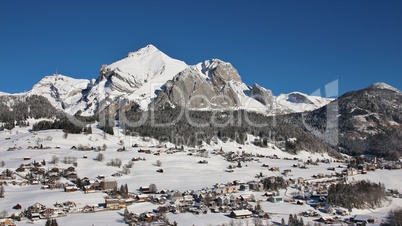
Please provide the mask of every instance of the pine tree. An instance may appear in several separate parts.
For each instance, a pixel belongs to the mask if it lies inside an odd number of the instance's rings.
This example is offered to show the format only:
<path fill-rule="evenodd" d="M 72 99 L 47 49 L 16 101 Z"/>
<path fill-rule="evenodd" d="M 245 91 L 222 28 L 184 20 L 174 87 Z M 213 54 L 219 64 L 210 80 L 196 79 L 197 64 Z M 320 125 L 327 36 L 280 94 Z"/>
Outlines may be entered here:
<path fill-rule="evenodd" d="M 77 178 L 76 181 L 76 186 L 79 188 L 77 189 L 81 189 L 82 185 L 82 182 L 80 178 Z"/>
<path fill-rule="evenodd" d="M 129 220 L 129 216 L 130 214 L 127 208 L 127 206 L 124 211 L 124 221 L 128 221 Z"/>
<path fill-rule="evenodd" d="M 56 219 L 52 219 L 52 226 L 58 226 L 58 224 Z"/>
<path fill-rule="evenodd" d="M 286 226 L 286 224 L 284 218 L 282 218 L 281 221 L 281 226 Z"/>
<path fill-rule="evenodd" d="M 51 218 L 48 218 L 45 224 L 45 226 L 51 226 L 51 222 L 52 223 L 50 219 Z"/>
<path fill-rule="evenodd" d="M 303 226 L 304 226 L 303 218 L 300 218 L 299 223 L 298 221 L 298 225 Z"/>
<path fill-rule="evenodd" d="M 120 190 L 120 194 L 122 195 L 126 194 L 124 185 L 121 185 Z"/>
<path fill-rule="evenodd" d="M 291 214 L 289 214 L 288 222 L 288 226 L 296 226 L 294 224 L 293 215 Z"/>
<path fill-rule="evenodd" d="M 4 196 L 4 190 L 5 190 L 3 186 L 4 185 L 0 185 L 0 198 L 3 198 Z"/>

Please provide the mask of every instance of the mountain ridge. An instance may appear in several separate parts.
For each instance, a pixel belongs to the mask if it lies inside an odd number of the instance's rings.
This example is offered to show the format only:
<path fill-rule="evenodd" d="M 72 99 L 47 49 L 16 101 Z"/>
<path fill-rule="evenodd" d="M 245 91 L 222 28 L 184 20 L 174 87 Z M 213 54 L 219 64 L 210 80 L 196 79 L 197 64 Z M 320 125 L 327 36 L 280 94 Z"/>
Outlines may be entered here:
<path fill-rule="evenodd" d="M 244 111 L 248 111 L 259 122 L 255 125 L 264 124 L 264 120 L 270 120 L 271 124 L 264 126 L 265 129 L 279 134 L 282 143 L 293 149 L 295 147 L 286 140 L 293 138 L 299 139 L 298 148 L 311 148 L 311 142 L 318 147 L 328 150 L 334 149 L 349 154 L 375 153 L 381 156 L 402 154 L 402 146 L 398 143 L 402 138 L 402 120 L 401 111 L 402 95 L 401 91 L 387 84 L 379 82 L 360 90 L 348 92 L 335 99 L 312 96 L 299 92 L 294 92 L 274 96 L 272 91 L 257 84 L 251 86 L 244 83 L 239 73 L 231 63 L 216 59 L 209 60 L 193 65 L 188 65 L 182 61 L 171 58 L 151 44 L 134 52 L 130 52 L 127 57 L 108 65 L 102 65 L 97 79 L 76 79 L 63 75 L 56 74 L 44 77 L 27 92 L 15 94 L 0 93 L 0 120 L 3 120 L 2 128 L 11 128 L 17 124 L 24 124 L 23 120 L 32 117 L 58 117 L 58 110 L 69 115 L 78 115 L 94 119 L 105 112 L 111 121 L 109 125 L 98 125 L 112 131 L 119 112 L 134 113 L 147 113 L 152 109 L 163 110 L 158 115 L 165 120 L 171 118 L 173 113 L 182 113 L 171 109 L 185 109 L 195 116 L 195 120 L 202 124 L 209 123 L 208 118 L 214 115 L 213 111 L 217 110 L 223 119 L 231 115 L 230 112 L 236 112 L 240 121 L 245 122 Z M 243 137 L 248 133 L 261 136 L 267 132 L 251 125 L 231 125 L 229 130 L 211 126 L 208 139 L 219 134 L 227 133 L 231 139 L 236 139 L 237 129 Z M 189 131 L 180 131 L 186 135 L 192 135 L 191 131 L 199 131 L 191 123 L 180 121 Z M 166 136 L 160 129 L 156 128 L 146 131 Z M 278 126 L 274 117 L 284 124 Z M 15 111 L 21 112 L 23 115 L 16 117 Z M 183 129 L 176 125 L 175 132 Z M 172 131 L 164 128 L 165 134 Z M 132 128 L 135 133 L 140 128 Z"/>
<path fill-rule="evenodd" d="M 402 156 L 402 145 L 400 141 L 402 138 L 402 116 L 401 112 L 402 95 L 401 91 L 385 83 L 377 83 L 360 90 L 345 93 L 335 100 L 333 104 L 337 106 L 332 114 L 336 114 L 337 126 L 339 142 L 337 144 L 337 148 L 342 152 L 355 155 L 364 154 L 374 154 L 380 156 L 387 156 L 396 159 Z M 307 114 L 305 123 L 311 125 L 314 130 L 326 132 L 323 131 L 329 131 L 327 122 L 331 119 L 327 118 L 331 113 L 327 105 L 323 107 L 312 111 Z"/>
<path fill-rule="evenodd" d="M 67 76 L 57 75 L 46 76 L 37 83 L 29 93 L 45 96 L 56 108 L 70 114 L 78 113 L 87 116 L 95 115 L 122 99 L 127 100 L 131 105 L 136 104 L 142 110 L 148 110 L 149 106 L 154 106 L 158 94 L 173 78 L 191 68 L 198 72 L 191 72 L 207 81 L 211 81 L 215 90 L 213 96 L 210 95 L 208 101 L 213 97 L 217 99 L 228 99 L 231 103 L 229 107 L 253 110 L 270 115 L 285 114 L 315 109 L 326 104 L 330 99 L 322 98 L 323 104 L 306 104 L 302 106 L 297 103 L 287 104 L 288 100 L 283 98 L 279 104 L 277 98 L 270 94 L 266 87 L 264 92 L 257 91 L 258 86 L 254 86 L 254 94 L 252 86 L 244 84 L 236 69 L 230 63 L 217 59 L 208 60 L 194 65 L 188 65 L 182 61 L 171 58 L 153 45 L 150 44 L 134 52 L 129 52 L 127 57 L 107 65 L 102 65 L 98 78 L 90 80 L 82 79 L 74 79 Z M 67 81 L 65 85 L 61 84 L 56 78 L 62 78 Z M 201 95 L 208 96 L 206 93 L 197 93 Z M 303 94 L 308 100 L 310 96 Z M 265 103 L 259 102 L 265 98 Z M 260 97 L 263 92 L 266 96 Z M 5 93 L 0 95 L 10 95 Z M 187 84 L 192 83 L 188 80 Z M 209 102 L 210 105 L 215 103 Z"/>

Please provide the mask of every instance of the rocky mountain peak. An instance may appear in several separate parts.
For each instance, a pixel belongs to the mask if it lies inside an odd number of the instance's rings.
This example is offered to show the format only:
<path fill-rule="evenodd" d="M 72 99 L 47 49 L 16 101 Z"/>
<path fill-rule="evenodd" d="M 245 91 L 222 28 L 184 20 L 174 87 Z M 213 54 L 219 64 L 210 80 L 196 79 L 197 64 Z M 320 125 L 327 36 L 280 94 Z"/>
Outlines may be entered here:
<path fill-rule="evenodd" d="M 275 100 L 275 98 L 271 90 L 266 89 L 263 87 L 255 83 L 252 87 L 252 89 L 251 93 L 254 98 L 261 103 L 266 106 L 273 106 L 273 104 Z"/>
<path fill-rule="evenodd" d="M 241 78 L 237 70 L 231 64 L 218 59 L 214 59 L 208 63 L 207 69 L 209 76 L 214 84 L 215 85 L 219 87 L 220 87 L 226 84 L 226 82 L 233 81 L 238 82 L 242 82 Z"/>
<path fill-rule="evenodd" d="M 377 82 L 379 83 L 375 83 L 368 88 L 374 89 L 378 89 L 389 90 L 400 93 L 402 92 L 398 89 L 392 86 L 382 82 Z"/>

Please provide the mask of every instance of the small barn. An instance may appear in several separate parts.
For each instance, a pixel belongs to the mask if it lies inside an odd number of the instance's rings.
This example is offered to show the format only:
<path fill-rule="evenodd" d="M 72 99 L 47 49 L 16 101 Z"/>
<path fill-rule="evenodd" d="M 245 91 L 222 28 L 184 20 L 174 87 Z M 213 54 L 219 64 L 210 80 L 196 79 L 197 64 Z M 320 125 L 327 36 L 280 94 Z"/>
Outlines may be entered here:
<path fill-rule="evenodd" d="M 230 215 L 232 218 L 241 219 L 246 218 L 250 218 L 252 216 L 252 212 L 251 212 L 248 210 L 235 210 L 231 212 Z"/>

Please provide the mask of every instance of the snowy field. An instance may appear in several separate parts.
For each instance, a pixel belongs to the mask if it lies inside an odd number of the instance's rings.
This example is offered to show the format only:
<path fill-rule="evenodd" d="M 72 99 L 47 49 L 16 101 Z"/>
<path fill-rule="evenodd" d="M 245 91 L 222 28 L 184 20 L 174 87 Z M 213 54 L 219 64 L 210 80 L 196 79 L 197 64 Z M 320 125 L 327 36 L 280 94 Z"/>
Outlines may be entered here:
<path fill-rule="evenodd" d="M 5 169 L 15 170 L 22 164 L 26 164 L 34 160 L 38 162 L 45 160 L 49 168 L 54 166 L 65 168 L 72 165 L 66 165 L 60 162 L 66 157 L 76 158 L 78 163 L 76 170 L 79 178 L 87 177 L 94 180 L 98 175 L 105 175 L 106 180 L 116 180 L 118 185 L 127 184 L 130 192 L 137 193 L 140 187 L 155 184 L 159 190 L 166 189 L 183 191 L 188 190 L 199 190 L 206 187 L 212 188 L 216 183 L 227 183 L 236 180 L 247 181 L 256 180 L 255 176 L 261 173 L 266 176 L 274 175 L 279 176 L 284 169 L 291 169 L 292 173 L 284 178 L 299 178 L 312 179 L 313 175 L 320 173 L 329 174 L 333 173 L 327 167 L 335 167 L 337 171 L 339 163 L 321 163 L 317 166 L 309 165 L 307 170 L 291 166 L 302 162 L 295 160 L 283 160 L 284 157 L 292 158 L 297 157 L 303 161 L 330 158 L 324 155 L 302 152 L 295 156 L 281 151 L 273 146 L 269 148 L 261 148 L 251 145 L 240 145 L 233 143 L 221 143 L 214 146 L 203 146 L 209 153 L 207 158 L 195 155 L 189 156 L 189 148 L 185 147 L 185 151 L 172 154 L 163 153 L 158 155 L 139 153 L 139 149 L 148 149 L 153 151 L 164 150 L 175 146 L 169 143 L 160 143 L 151 139 L 146 143 L 138 137 L 123 137 L 116 129 L 115 136 L 105 135 L 93 125 L 93 134 L 85 135 L 68 134 L 67 138 L 63 138 L 63 132 L 54 130 L 42 131 L 35 133 L 29 132 L 27 128 L 18 128 L 5 132 L 0 132 L 0 159 L 6 163 Z M 96 206 L 104 201 L 105 194 L 100 192 L 87 194 L 80 191 L 67 193 L 60 189 L 52 190 L 42 190 L 40 185 L 29 186 L 7 185 L 5 189 L 5 198 L 0 199 L 0 212 L 6 210 L 9 215 L 18 212 L 11 208 L 18 203 L 23 209 L 37 202 L 50 206 L 57 202 L 74 201 L 78 206 L 91 205 Z M 122 210 L 93 213 L 75 213 L 57 219 L 60 225 L 124 225 L 122 214 Z M 282 217 L 287 221 L 289 215 L 312 209 L 309 205 L 297 205 L 289 203 L 268 203 L 261 193 L 254 193 L 257 200 L 265 200 L 260 204 L 263 210 L 271 214 L 270 223 L 280 223 Z M 220 213 L 216 214 L 195 215 L 190 213 L 183 214 L 167 214 L 170 222 L 176 221 L 180 225 L 215 225 L 229 222 L 231 218 Z M 230 164 L 222 156 L 213 154 L 213 150 L 222 148 L 226 152 L 230 151 L 260 154 L 268 156 L 277 155 L 280 159 L 261 158 L 257 161 L 242 163 L 242 168 L 235 168 L 233 173 L 224 172 Z M 385 184 L 386 188 L 396 189 L 402 192 L 402 171 L 379 170 L 365 175 L 356 175 L 348 180 L 356 180 L 368 179 L 373 182 L 380 182 Z M 130 173 L 117 178 L 110 176 L 115 173 L 121 172 L 121 168 L 105 165 L 111 160 L 117 158 L 122 160 L 123 165 L 135 157 L 145 158 L 147 161 L 136 161 Z M 367 214 L 383 219 L 389 210 L 398 207 L 402 207 L 402 199 L 393 198 L 389 206 L 374 210 L 353 210 L 352 214 Z M 158 207 L 150 203 L 135 203 L 128 207 L 129 211 L 136 213 L 151 211 Z M 79 146 L 98 147 L 104 144 L 108 147 L 104 152 L 71 150 L 72 146 Z M 34 146 L 40 144 L 51 149 L 28 149 L 28 146 Z M 269 171 L 263 164 L 280 168 L 280 172 Z M 105 158 L 104 162 L 95 161 L 96 156 L 101 152 Z M 57 156 L 61 161 L 56 164 L 50 164 L 52 156 Z M 285 195 L 285 190 L 281 191 L 281 195 L 291 197 L 290 193 L 297 190 L 289 189 Z M 17 222 L 17 225 L 31 225 L 30 222 Z M 157 160 L 161 161 L 162 167 L 154 166 Z M 209 164 L 197 164 L 201 160 L 207 160 Z M 127 150 L 122 152 L 115 151 L 124 146 Z M 139 144 L 144 146 L 133 148 L 132 144 Z M 16 147 L 16 151 L 6 151 L 11 147 Z M 40 225 L 44 225 L 44 220 L 34 223 Z M 155 172 L 159 168 L 163 169 L 163 173 Z M 306 223 L 314 218 L 304 218 Z M 27 156 L 31 160 L 23 160 Z M 161 144 L 163 147 L 154 147 Z"/>

